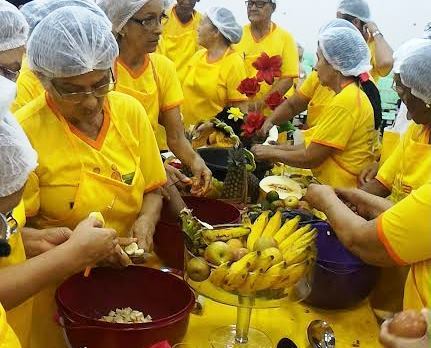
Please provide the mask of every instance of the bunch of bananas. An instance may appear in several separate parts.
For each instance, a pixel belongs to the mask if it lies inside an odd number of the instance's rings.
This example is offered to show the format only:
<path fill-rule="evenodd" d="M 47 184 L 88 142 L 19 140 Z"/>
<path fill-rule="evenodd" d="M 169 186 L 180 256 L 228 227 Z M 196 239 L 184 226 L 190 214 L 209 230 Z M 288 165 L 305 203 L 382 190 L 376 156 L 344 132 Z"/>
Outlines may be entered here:
<path fill-rule="evenodd" d="M 316 249 L 314 243 L 318 231 L 309 225 L 299 227 L 300 220 L 299 216 L 287 221 L 282 225 L 282 213 L 278 211 L 269 219 L 270 211 L 264 211 L 256 220 L 250 228 L 247 240 L 247 248 L 250 252 L 237 261 L 230 263 L 225 263 L 212 270 L 209 280 L 216 286 L 233 293 L 248 296 L 261 291 L 272 290 L 283 290 L 293 286 L 310 271 L 316 256 Z"/>

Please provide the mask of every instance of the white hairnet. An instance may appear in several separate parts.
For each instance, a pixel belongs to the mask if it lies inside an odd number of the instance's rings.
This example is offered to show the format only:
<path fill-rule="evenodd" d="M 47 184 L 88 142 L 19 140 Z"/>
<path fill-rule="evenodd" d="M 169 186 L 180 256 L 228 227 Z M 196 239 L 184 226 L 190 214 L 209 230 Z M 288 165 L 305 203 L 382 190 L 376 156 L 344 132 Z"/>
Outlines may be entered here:
<path fill-rule="evenodd" d="M 115 33 L 119 33 L 129 20 L 131 18 L 145 5 L 151 0 L 96 0 L 96 2 L 102 9 L 106 14 L 111 21 L 113 26 L 113 30 Z"/>
<path fill-rule="evenodd" d="M 431 75 L 431 44 L 422 46 L 410 52 L 409 56 L 403 60 L 400 69 L 400 75 L 402 83 L 407 87 L 411 89 L 412 94 L 427 104 L 431 104 L 431 79 L 429 78 Z"/>
<path fill-rule="evenodd" d="M 371 57 L 369 49 L 363 37 L 358 30 L 354 30 L 345 28 L 330 28 L 319 34 L 319 47 L 328 63 L 336 70 L 341 72 L 345 76 L 357 76 L 372 69 L 370 63 Z"/>
<path fill-rule="evenodd" d="M 0 197 L 4 197 L 12 194 L 23 188 L 27 180 L 29 175 L 37 166 L 37 154 L 31 145 L 24 132 L 14 117 L 9 111 L 10 106 L 14 99 L 16 94 L 16 84 L 13 82 L 1 76 L 0 77 L 0 88 L 2 92 L 0 95 L 0 164 Z"/>
<path fill-rule="evenodd" d="M 77 6 L 85 8 L 102 17 L 106 19 L 107 23 L 110 22 L 103 11 L 95 4 L 94 0 L 33 0 L 22 6 L 20 10 L 25 17 L 29 25 L 31 34 L 38 23 L 47 16 L 54 11 L 60 8 L 68 6 Z"/>
<path fill-rule="evenodd" d="M 29 28 L 27 23 L 24 17 L 15 6 L 4 0 L 0 0 L 0 51 L 4 51 L 24 46 L 27 40 Z"/>
<path fill-rule="evenodd" d="M 405 59 L 409 57 L 415 50 L 421 47 L 431 44 L 431 40 L 422 38 L 415 38 L 408 41 L 403 44 L 395 51 L 393 55 L 394 61 L 393 72 L 399 74 L 401 66 Z"/>
<path fill-rule="evenodd" d="M 212 23 L 220 32 L 224 37 L 232 43 L 236 44 L 241 40 L 242 34 L 242 28 L 237 22 L 232 12 L 226 8 L 220 7 L 212 7 L 207 11 L 207 15 L 209 19 Z"/>
<path fill-rule="evenodd" d="M 429 39 L 431 39 L 431 22 L 427 24 L 424 30 L 424 34 L 423 37 Z"/>
<path fill-rule="evenodd" d="M 336 18 L 324 25 L 320 28 L 319 33 L 321 33 L 328 29 L 333 28 L 347 28 L 355 30 L 358 30 L 352 23 L 344 19 Z"/>
<path fill-rule="evenodd" d="M 112 67 L 119 52 L 117 43 L 111 32 L 111 28 L 103 18 L 84 8 L 73 6 L 64 7 L 53 12 L 37 25 L 28 42 L 27 53 L 30 69 L 41 73 L 48 78 L 56 78 L 76 76 L 96 70 L 105 70 Z"/>
<path fill-rule="evenodd" d="M 370 9 L 367 2 L 363 0 L 342 0 L 338 7 L 337 12 L 355 17 L 366 23 L 371 20 L 371 16 Z"/>

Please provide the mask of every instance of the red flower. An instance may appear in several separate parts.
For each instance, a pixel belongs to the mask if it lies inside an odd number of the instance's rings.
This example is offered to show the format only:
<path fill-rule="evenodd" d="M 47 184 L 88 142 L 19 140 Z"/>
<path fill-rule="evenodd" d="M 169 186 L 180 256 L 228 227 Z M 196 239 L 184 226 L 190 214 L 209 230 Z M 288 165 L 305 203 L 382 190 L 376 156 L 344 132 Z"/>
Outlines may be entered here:
<path fill-rule="evenodd" d="M 245 94 L 246 96 L 250 98 L 255 96 L 260 90 L 260 86 L 259 81 L 255 78 L 247 78 L 242 81 L 237 89 L 240 93 Z"/>
<path fill-rule="evenodd" d="M 240 127 L 243 131 L 243 135 L 246 137 L 250 137 L 254 135 L 254 133 L 262 127 L 265 120 L 265 116 L 258 112 L 251 112 L 247 115 L 245 123 Z"/>
<path fill-rule="evenodd" d="M 267 84 L 272 85 L 274 82 L 274 78 L 281 77 L 281 73 L 282 59 L 280 55 L 269 57 L 266 53 L 262 53 L 260 57 L 251 65 L 258 70 L 256 77 L 259 82 L 265 81 Z"/>
<path fill-rule="evenodd" d="M 266 105 L 272 110 L 275 110 L 279 105 L 283 103 L 284 99 L 283 95 L 277 91 L 275 92 L 274 92 L 267 97 L 265 101 Z"/>

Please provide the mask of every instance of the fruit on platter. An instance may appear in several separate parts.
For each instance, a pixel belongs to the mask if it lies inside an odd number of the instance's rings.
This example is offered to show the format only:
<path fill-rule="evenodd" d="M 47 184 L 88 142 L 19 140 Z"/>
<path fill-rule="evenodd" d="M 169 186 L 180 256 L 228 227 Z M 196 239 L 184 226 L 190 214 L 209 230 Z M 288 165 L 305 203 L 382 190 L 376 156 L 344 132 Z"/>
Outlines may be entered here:
<path fill-rule="evenodd" d="M 260 188 L 266 195 L 271 192 L 270 200 L 269 201 L 270 203 L 279 199 L 283 200 L 291 196 L 301 199 L 302 197 L 302 189 L 298 183 L 291 179 L 287 177 L 283 176 L 268 176 L 261 180 L 260 184 Z M 275 200 L 275 196 L 272 192 L 277 192 L 278 196 Z"/>
<path fill-rule="evenodd" d="M 239 145 L 240 141 L 239 137 L 235 134 L 232 128 L 225 123 L 217 119 L 213 119 L 205 124 L 200 125 L 193 130 L 192 147 L 196 149 L 197 148 L 212 146 L 211 147 L 229 148 L 234 147 Z"/>
<path fill-rule="evenodd" d="M 214 286 L 236 295 L 253 296 L 269 292 L 283 292 L 293 287 L 310 272 L 316 257 L 316 250 L 315 241 L 318 231 L 308 224 L 301 227 L 301 216 L 296 216 L 282 222 L 282 214 L 279 210 L 270 217 L 271 211 L 263 211 L 251 225 L 245 218 L 244 226 L 224 227 L 220 228 L 216 226 L 212 229 L 203 226 L 199 229 L 201 236 L 199 240 L 204 246 L 204 260 L 189 249 L 193 253 L 187 264 L 187 270 L 190 280 L 198 283 L 208 280 Z M 201 264 L 207 261 L 210 272 Z M 193 226 L 192 222 L 185 226 Z"/>

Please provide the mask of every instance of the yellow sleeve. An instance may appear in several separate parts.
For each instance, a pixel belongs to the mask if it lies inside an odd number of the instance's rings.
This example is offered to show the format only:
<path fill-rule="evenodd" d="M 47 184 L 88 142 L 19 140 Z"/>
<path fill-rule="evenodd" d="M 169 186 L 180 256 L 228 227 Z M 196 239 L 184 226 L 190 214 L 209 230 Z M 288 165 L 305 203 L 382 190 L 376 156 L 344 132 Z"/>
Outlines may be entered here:
<path fill-rule="evenodd" d="M 316 126 L 311 142 L 334 148 L 340 150 L 344 150 L 350 139 L 355 126 L 351 111 L 341 106 L 332 103 L 325 111 L 320 118 L 321 121 Z"/>
<path fill-rule="evenodd" d="M 282 56 L 283 61 L 282 70 L 282 77 L 289 77 L 294 78 L 299 77 L 299 57 L 298 52 L 297 45 L 293 37 L 288 33 L 287 33 L 284 40 L 284 46 Z"/>
<path fill-rule="evenodd" d="M 141 159 L 140 167 L 145 180 L 145 192 L 149 192 L 160 187 L 166 183 L 166 174 L 152 127 L 147 115 L 143 107 L 139 105 L 139 110 L 138 114 L 140 121 L 138 124 L 140 130 L 139 135 L 139 143 Z"/>
<path fill-rule="evenodd" d="M 25 188 L 23 195 L 23 199 L 25 208 L 25 213 L 26 217 L 32 217 L 37 215 L 39 211 L 40 207 L 40 196 L 39 179 L 36 173 L 32 172 L 29 176 Z"/>
<path fill-rule="evenodd" d="M 222 72 L 226 72 L 227 101 L 232 102 L 244 101 L 248 99 L 245 95 L 241 94 L 237 89 L 243 79 L 247 78 L 247 76 L 244 63 L 240 56 L 238 54 L 237 59 L 232 59 L 230 66 L 225 69 L 222 66 Z"/>
<path fill-rule="evenodd" d="M 20 74 L 17 80 L 17 95 L 15 100 L 10 110 L 14 113 L 24 106 L 35 99 L 44 92 L 44 88 L 34 73 L 27 68 L 20 72 Z"/>
<path fill-rule="evenodd" d="M 312 71 L 310 75 L 308 75 L 304 82 L 302 84 L 299 90 L 300 93 L 307 98 L 311 100 L 313 97 L 318 87 L 320 82 L 316 71 Z"/>
<path fill-rule="evenodd" d="M 378 232 L 379 238 L 390 256 L 400 265 L 412 264 L 431 259 L 431 184 L 424 185 L 387 211 L 378 217 Z"/>
<path fill-rule="evenodd" d="M 176 72 L 175 64 L 167 58 L 159 55 L 159 61 L 156 78 L 158 78 L 159 89 L 160 93 L 160 108 L 162 112 L 169 110 L 182 104 L 184 98 L 180 82 Z"/>

